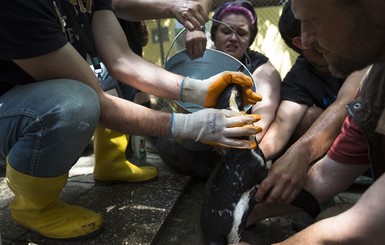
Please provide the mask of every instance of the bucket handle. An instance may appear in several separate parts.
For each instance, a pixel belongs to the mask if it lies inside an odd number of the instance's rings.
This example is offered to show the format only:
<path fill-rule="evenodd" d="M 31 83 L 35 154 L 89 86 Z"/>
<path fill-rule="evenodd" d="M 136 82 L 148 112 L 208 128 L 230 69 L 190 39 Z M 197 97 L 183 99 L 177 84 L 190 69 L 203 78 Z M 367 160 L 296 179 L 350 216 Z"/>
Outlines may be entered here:
<path fill-rule="evenodd" d="M 247 51 L 247 48 L 246 48 L 242 45 L 240 41 L 240 37 L 232 27 L 221 21 L 210 18 L 208 19 L 216 23 L 225 25 L 228 28 L 235 34 L 238 40 L 240 45 L 244 52 L 246 57 L 245 64 L 246 67 L 249 68 L 251 60 L 249 56 L 246 51 Z M 175 37 L 172 41 L 168 49 L 164 62 L 164 64 L 166 64 L 168 60 L 168 57 L 174 44 L 181 34 L 185 32 L 187 29 L 184 27 Z"/>

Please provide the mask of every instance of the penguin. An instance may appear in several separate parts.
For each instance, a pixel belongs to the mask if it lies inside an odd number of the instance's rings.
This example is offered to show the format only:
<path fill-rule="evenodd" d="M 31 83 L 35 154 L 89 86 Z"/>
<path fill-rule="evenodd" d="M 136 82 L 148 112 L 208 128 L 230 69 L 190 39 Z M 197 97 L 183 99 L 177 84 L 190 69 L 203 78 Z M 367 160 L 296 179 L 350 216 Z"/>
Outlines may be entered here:
<path fill-rule="evenodd" d="M 206 188 L 202 206 L 201 219 L 201 227 L 206 245 L 224 245 L 232 243 L 239 243 L 243 232 L 246 227 L 247 218 L 256 204 L 255 196 L 257 187 L 268 174 L 269 168 L 262 151 L 257 147 L 254 149 L 239 149 L 219 147 L 214 148 L 221 156 L 221 160 L 213 170 L 206 184 Z M 241 89 L 240 85 L 230 84 L 220 96 L 217 102 L 216 108 L 221 109 L 227 109 L 238 111 L 243 108 Z M 303 189 L 292 204 L 306 211 L 314 218 L 321 212 L 320 207 L 317 201 L 310 193 Z"/>

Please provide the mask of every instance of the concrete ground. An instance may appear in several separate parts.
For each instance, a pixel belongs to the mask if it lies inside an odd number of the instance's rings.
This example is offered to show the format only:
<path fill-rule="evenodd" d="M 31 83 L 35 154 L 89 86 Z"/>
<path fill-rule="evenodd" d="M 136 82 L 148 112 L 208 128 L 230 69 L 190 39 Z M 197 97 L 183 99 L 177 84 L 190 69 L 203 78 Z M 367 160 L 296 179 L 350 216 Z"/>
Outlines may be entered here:
<path fill-rule="evenodd" d="M 200 210 L 205 184 L 201 181 L 176 173 L 165 165 L 151 147 L 148 147 L 147 161 L 159 167 L 159 176 L 156 181 L 144 184 L 131 184 L 99 185 L 95 184 L 92 174 L 94 161 L 92 151 L 86 152 L 79 160 L 70 172 L 70 177 L 61 197 L 67 203 L 80 205 L 101 213 L 104 217 L 105 225 L 103 233 L 92 239 L 76 242 L 61 242 L 45 239 L 18 225 L 12 220 L 8 206 L 13 194 L 6 185 L 4 168 L 0 170 L 0 245 L 13 244 L 78 244 L 91 245 L 112 244 L 145 245 L 149 244 L 168 245 L 203 245 L 203 239 L 200 227 Z M 263 245 L 282 240 L 297 232 L 312 223 L 312 219 L 305 213 L 300 212 L 294 214 L 273 218 L 266 219 L 248 228 L 244 233 L 244 240 L 254 245 Z M 329 205 L 340 205 L 354 203 L 361 195 L 367 185 L 357 185 L 347 191 L 336 196 Z"/>

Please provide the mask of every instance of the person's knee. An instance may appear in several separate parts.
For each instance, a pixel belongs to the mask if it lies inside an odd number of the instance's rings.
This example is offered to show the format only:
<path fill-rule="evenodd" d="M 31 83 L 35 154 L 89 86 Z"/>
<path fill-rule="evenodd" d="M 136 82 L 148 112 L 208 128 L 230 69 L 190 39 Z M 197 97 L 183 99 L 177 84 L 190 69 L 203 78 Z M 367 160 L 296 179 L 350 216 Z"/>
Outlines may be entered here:
<path fill-rule="evenodd" d="M 15 122 L 17 119 L 17 126 L 9 126 L 10 135 L 22 135 L 27 137 L 10 137 L 7 143 L 9 147 L 3 154 L 4 160 L 6 155 L 19 172 L 30 173 L 30 163 L 33 163 L 41 169 L 35 169 L 34 176 L 43 176 L 47 177 L 56 176 L 66 173 L 89 143 L 95 130 L 99 120 L 100 109 L 98 96 L 94 90 L 87 85 L 77 81 L 61 79 L 36 83 L 20 87 L 20 89 L 11 92 L 25 98 L 28 103 L 20 101 L 18 106 L 21 108 L 15 116 Z"/>
<path fill-rule="evenodd" d="M 65 123 L 74 124 L 75 127 L 83 127 L 88 125 L 92 128 L 96 128 L 96 126 L 99 120 L 100 113 L 100 109 L 99 100 L 96 92 L 89 86 L 83 83 L 77 81 L 71 80 L 66 80 L 66 84 L 62 87 L 62 91 L 59 95 L 57 94 L 59 100 L 61 100 L 59 111 L 61 112 L 60 119 L 64 119 Z"/>
<path fill-rule="evenodd" d="M 49 102 L 48 106 L 50 109 L 42 116 L 41 121 L 45 126 L 49 132 L 54 132 L 64 138 L 68 139 L 68 137 L 75 137 L 80 141 L 88 142 L 91 138 L 99 122 L 100 110 L 99 100 L 96 92 L 89 86 L 81 82 L 65 79 L 67 80 L 56 80 L 52 83 L 47 85 L 52 89 L 53 101 Z"/>

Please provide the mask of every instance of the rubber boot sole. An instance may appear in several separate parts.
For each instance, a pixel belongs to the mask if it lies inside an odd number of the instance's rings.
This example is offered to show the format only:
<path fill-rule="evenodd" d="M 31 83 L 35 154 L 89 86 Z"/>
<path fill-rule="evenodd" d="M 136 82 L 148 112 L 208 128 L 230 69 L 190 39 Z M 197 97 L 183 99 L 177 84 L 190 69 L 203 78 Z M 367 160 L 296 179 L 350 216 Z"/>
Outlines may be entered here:
<path fill-rule="evenodd" d="M 99 235 L 103 232 L 104 228 L 105 225 L 103 223 L 100 228 L 92 232 L 82 236 L 70 238 L 55 238 L 46 236 L 23 225 L 16 222 L 17 224 L 25 229 L 30 231 L 35 234 L 41 238 L 48 239 L 53 241 L 62 242 L 72 242 L 81 241 L 93 238 Z"/>

